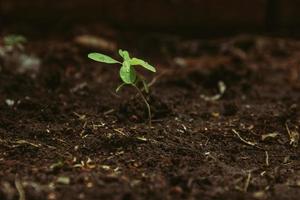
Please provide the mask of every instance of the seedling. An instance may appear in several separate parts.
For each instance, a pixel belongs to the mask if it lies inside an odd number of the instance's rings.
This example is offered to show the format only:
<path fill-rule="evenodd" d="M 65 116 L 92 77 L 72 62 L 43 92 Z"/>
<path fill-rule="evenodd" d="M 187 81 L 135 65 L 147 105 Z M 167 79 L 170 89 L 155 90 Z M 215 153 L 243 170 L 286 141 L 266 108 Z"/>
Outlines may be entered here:
<path fill-rule="evenodd" d="M 136 66 L 140 66 L 150 71 L 155 73 L 156 69 L 152 66 L 143 60 L 142 59 L 134 58 L 130 58 L 129 54 L 128 52 L 123 50 L 119 50 L 119 55 L 123 58 L 123 62 L 120 62 L 106 55 L 99 53 L 92 53 L 88 54 L 88 57 L 93 60 L 99 62 L 110 64 L 120 64 L 121 66 L 119 73 L 119 75 L 123 83 L 117 87 L 116 92 L 118 92 L 123 86 L 128 85 L 134 87 L 137 91 L 143 100 L 148 110 L 149 124 L 151 127 L 151 119 L 152 119 L 150 106 L 146 98 L 143 93 L 144 90 L 147 93 L 149 93 L 149 87 L 145 80 L 141 75 L 137 73 L 134 67 Z M 139 88 L 137 84 L 141 82 L 143 86 L 142 90 Z"/>
<path fill-rule="evenodd" d="M 25 37 L 21 35 L 8 35 L 3 38 L 3 41 L 0 41 L 0 58 L 3 57 L 3 58 L 7 57 L 8 54 L 11 54 L 16 52 L 18 53 L 23 51 L 24 49 L 24 48 L 23 44 L 27 41 Z"/>
<path fill-rule="evenodd" d="M 27 41 L 25 37 L 21 35 L 7 35 L 9 36 L 5 36 L 4 39 L 4 43 L 7 45 L 13 45 L 26 42 Z"/>
<path fill-rule="evenodd" d="M 3 40 L 4 44 L 7 48 L 19 48 L 17 49 L 23 50 L 24 46 L 22 45 L 27 42 L 27 40 L 24 36 L 20 35 L 12 35 L 14 34 L 6 36 L 5 36 Z"/>

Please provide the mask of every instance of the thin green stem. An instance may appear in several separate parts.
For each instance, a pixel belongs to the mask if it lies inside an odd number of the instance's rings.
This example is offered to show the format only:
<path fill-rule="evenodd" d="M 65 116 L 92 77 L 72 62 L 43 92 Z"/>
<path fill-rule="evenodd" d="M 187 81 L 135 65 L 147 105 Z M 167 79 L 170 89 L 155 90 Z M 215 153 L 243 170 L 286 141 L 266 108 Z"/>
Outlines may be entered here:
<path fill-rule="evenodd" d="M 116 91 L 116 93 L 125 85 L 127 84 L 125 83 L 123 83 L 117 87 L 115 91 Z"/>
<path fill-rule="evenodd" d="M 151 109 L 149 104 L 147 100 L 139 88 L 134 84 L 132 84 L 133 86 L 138 92 L 142 98 L 146 105 L 148 110 L 149 124 L 150 128 L 152 124 L 152 118 Z"/>

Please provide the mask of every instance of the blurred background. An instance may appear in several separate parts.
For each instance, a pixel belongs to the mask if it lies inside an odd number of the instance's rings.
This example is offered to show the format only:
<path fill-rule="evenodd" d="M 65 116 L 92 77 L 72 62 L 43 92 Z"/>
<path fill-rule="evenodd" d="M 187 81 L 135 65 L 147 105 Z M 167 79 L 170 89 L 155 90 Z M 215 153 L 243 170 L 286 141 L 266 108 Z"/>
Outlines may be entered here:
<path fill-rule="evenodd" d="M 189 34 L 214 35 L 221 35 L 231 33 L 249 32 L 254 33 L 273 33 L 296 34 L 299 29 L 300 19 L 300 1 L 296 0 L 221 0 L 150 0 L 143 1 L 139 0 L 91 0 L 87 1 L 79 0 L 64 0 L 60 1 L 34 0 L 1 0 L 0 5 L 0 19 L 1 27 L 15 26 L 17 23 L 19 29 L 36 28 L 40 30 L 66 30 L 71 26 L 82 24 L 104 23 L 121 29 L 140 30 Z M 24 24 L 23 28 L 20 24 Z"/>

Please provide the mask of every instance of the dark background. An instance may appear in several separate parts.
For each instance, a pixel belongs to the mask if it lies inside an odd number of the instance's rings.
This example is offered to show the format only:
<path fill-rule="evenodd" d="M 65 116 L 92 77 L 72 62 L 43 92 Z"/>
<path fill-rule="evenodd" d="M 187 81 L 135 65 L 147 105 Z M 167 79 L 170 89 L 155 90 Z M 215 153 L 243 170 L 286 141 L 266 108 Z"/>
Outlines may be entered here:
<path fill-rule="evenodd" d="M 159 31 L 169 31 L 181 33 L 210 34 L 218 34 L 242 32 L 270 32 L 294 34 L 298 33 L 300 22 L 300 0 L 189 0 L 101 0 L 65 0 L 61 1 L 33 0 L 0 0 L 0 14 L 2 26 L 9 26 L 13 24 L 26 24 L 27 27 L 43 29 L 58 29 L 62 30 L 75 24 L 108 23 L 117 27 L 125 29 L 139 29 Z"/>

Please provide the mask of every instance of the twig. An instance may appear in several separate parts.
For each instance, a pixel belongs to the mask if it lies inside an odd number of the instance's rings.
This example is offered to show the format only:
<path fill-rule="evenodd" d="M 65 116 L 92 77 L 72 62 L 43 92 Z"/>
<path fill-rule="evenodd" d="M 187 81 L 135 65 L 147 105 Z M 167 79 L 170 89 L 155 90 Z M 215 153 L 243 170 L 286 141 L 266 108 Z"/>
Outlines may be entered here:
<path fill-rule="evenodd" d="M 129 136 L 122 131 L 123 130 L 117 129 L 112 129 L 115 131 L 118 133 L 119 133 L 124 136 L 128 137 Z"/>
<path fill-rule="evenodd" d="M 265 158 L 266 166 L 269 166 L 269 156 L 267 151 L 265 151 L 266 159 Z"/>
<path fill-rule="evenodd" d="M 248 141 L 247 141 L 241 137 L 239 133 L 234 129 L 231 130 L 238 136 L 238 137 L 241 141 L 248 145 L 252 146 L 256 146 L 256 143 Z"/>
<path fill-rule="evenodd" d="M 108 115 L 116 111 L 113 109 L 111 109 L 107 111 L 102 114 L 107 115 Z"/>
<path fill-rule="evenodd" d="M 25 196 L 25 192 L 22 184 L 18 177 L 16 175 L 15 182 L 15 186 L 19 194 L 19 200 L 26 200 Z"/>
<path fill-rule="evenodd" d="M 158 75 L 154 77 L 148 85 L 149 88 L 155 84 L 159 78 L 160 78 L 167 73 L 166 72 L 165 70 L 164 72 L 163 72 Z"/>
<path fill-rule="evenodd" d="M 73 112 L 74 115 L 77 116 L 80 121 L 85 121 L 86 119 L 86 115 L 82 115 L 77 113 L 78 112 Z"/>
<path fill-rule="evenodd" d="M 247 192 L 250 182 L 251 178 L 251 172 L 249 172 L 247 178 L 245 185 L 243 190 L 245 191 L 243 192 Z"/>
<path fill-rule="evenodd" d="M 41 144 L 37 144 L 24 140 L 18 140 L 14 142 L 16 144 L 11 146 L 16 147 L 23 144 L 27 144 L 32 146 L 38 148 L 42 146 Z"/>

